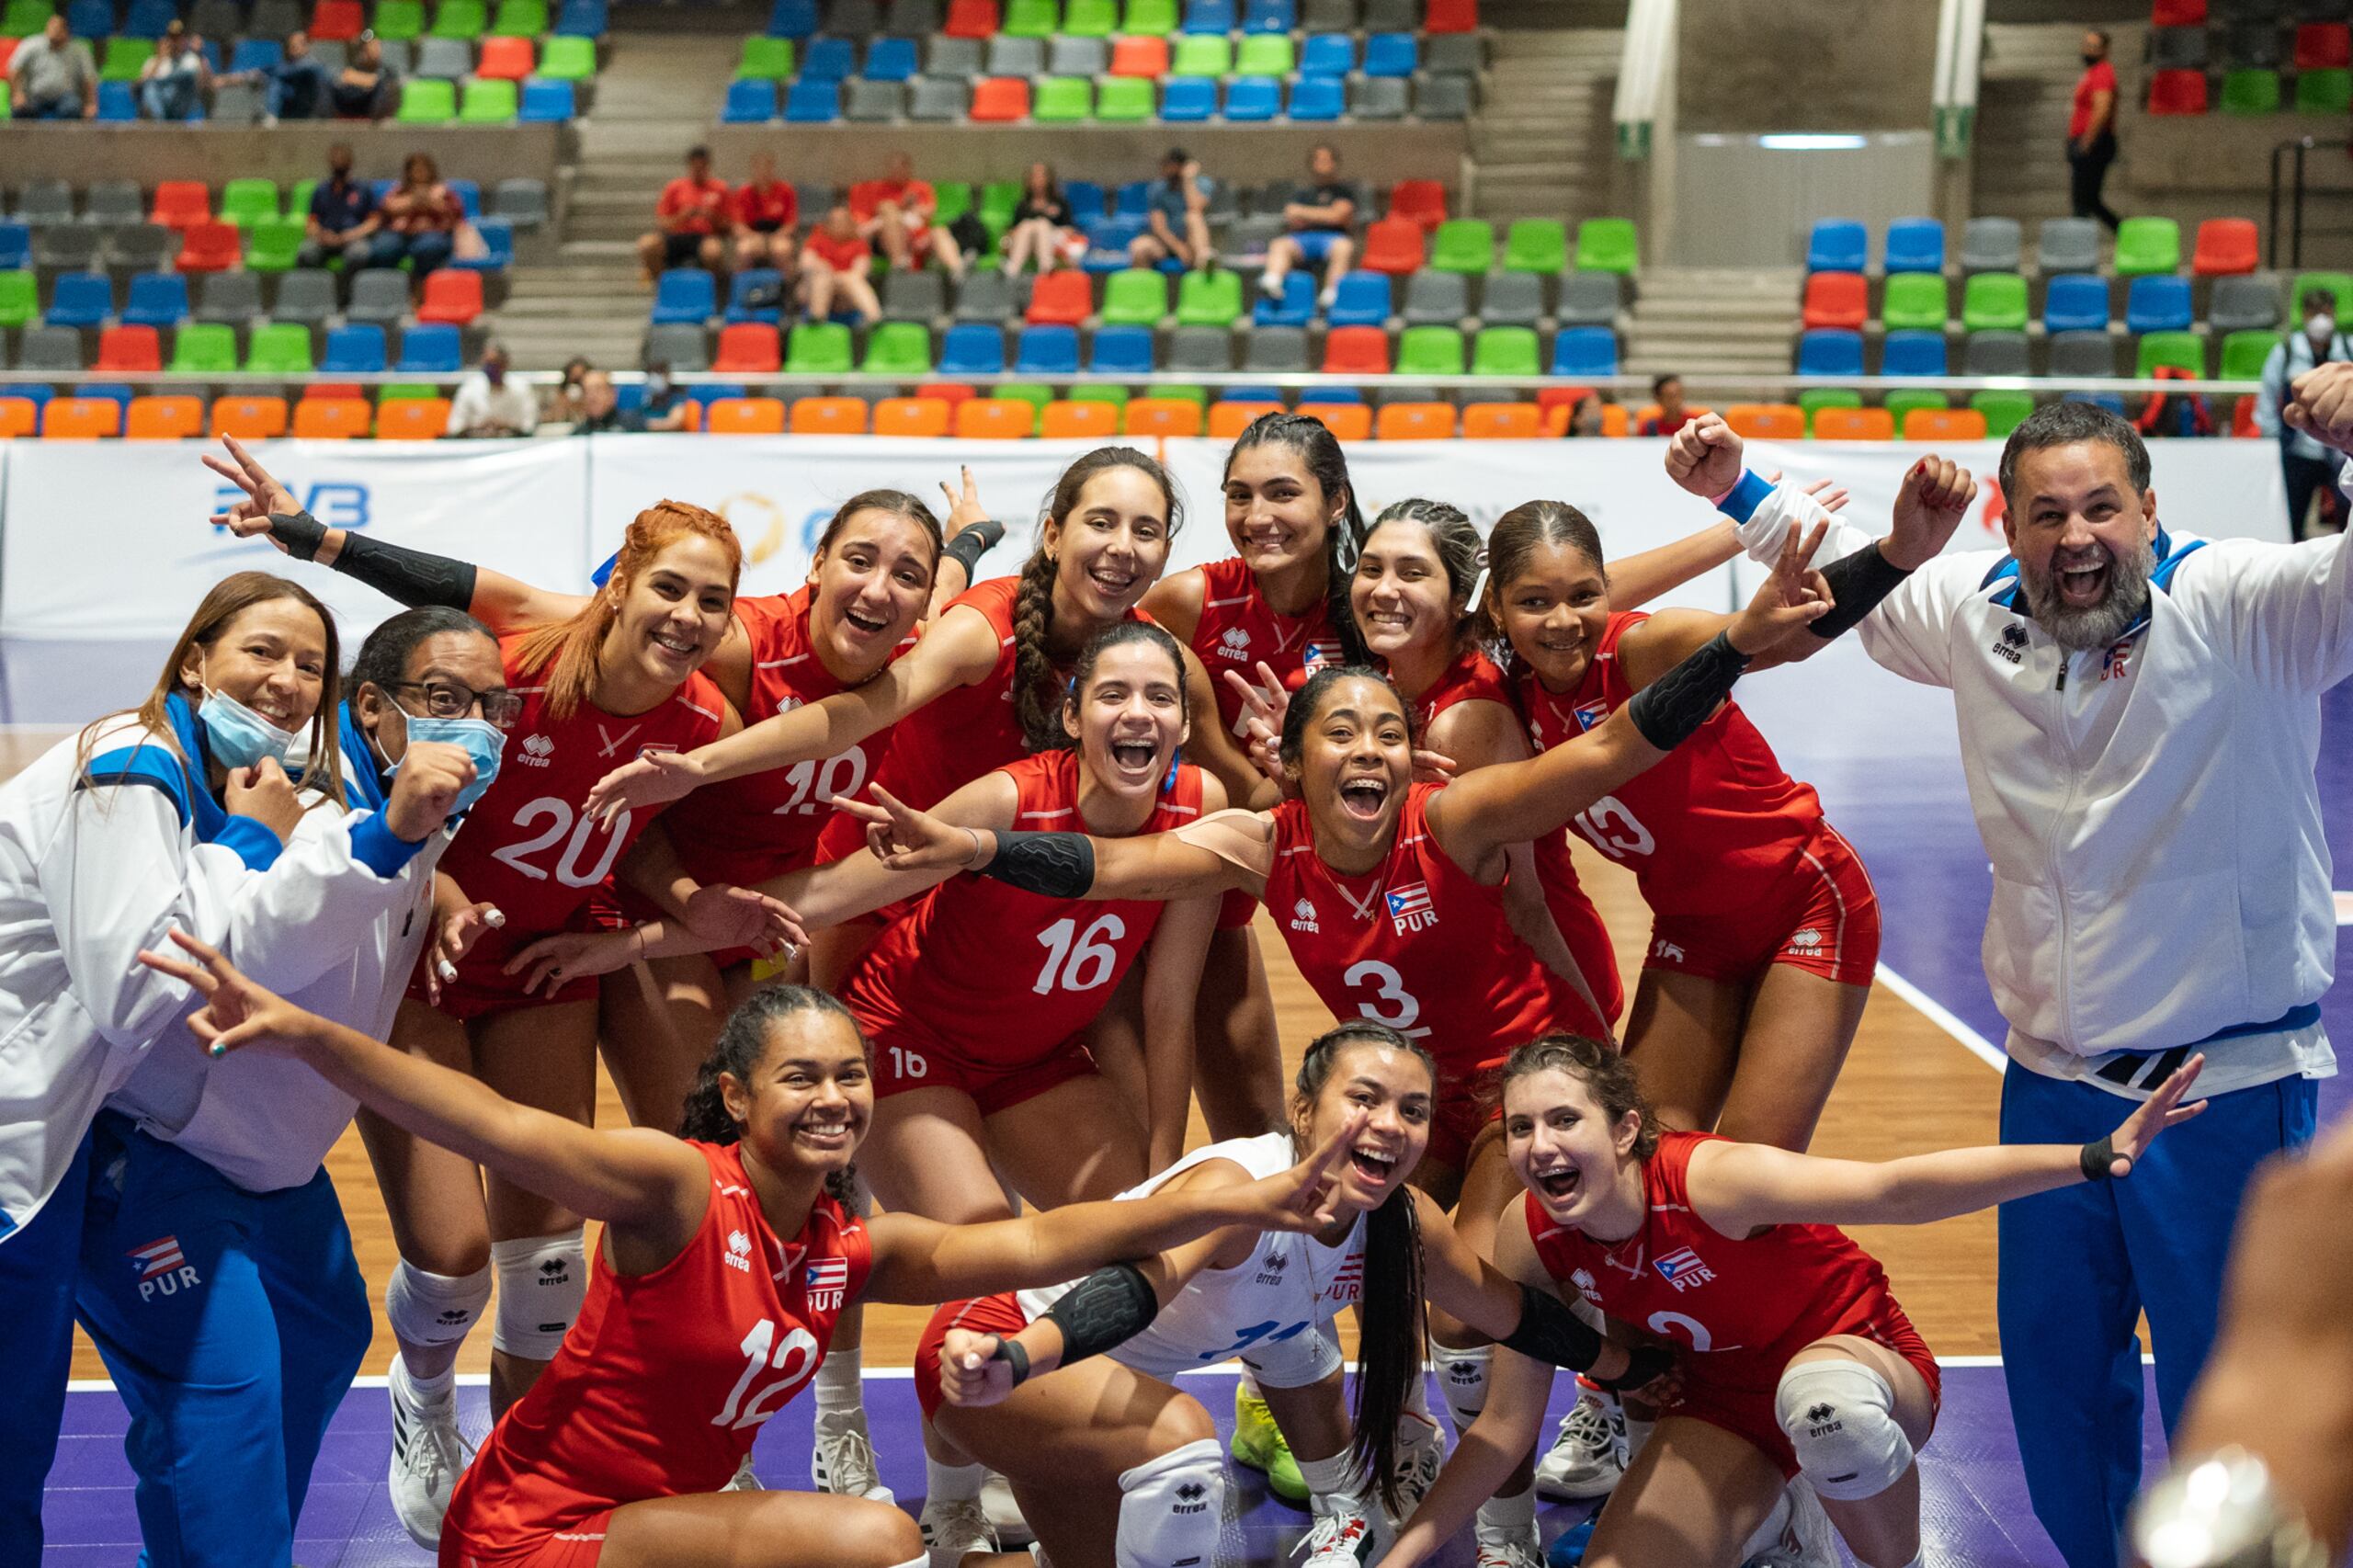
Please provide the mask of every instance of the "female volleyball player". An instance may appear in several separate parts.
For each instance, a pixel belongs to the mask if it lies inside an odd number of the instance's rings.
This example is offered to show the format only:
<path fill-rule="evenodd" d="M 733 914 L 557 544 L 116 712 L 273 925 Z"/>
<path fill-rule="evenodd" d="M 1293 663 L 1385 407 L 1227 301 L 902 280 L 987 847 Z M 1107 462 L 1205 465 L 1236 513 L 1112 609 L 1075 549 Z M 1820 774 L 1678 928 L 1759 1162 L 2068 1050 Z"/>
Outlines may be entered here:
<path fill-rule="evenodd" d="M 1120 1257 L 1152 1254 L 1227 1225 L 1307 1232 L 1334 1223 L 1334 1170 L 1365 1120 L 1353 1116 L 1308 1160 L 1249 1186 L 1201 1187 L 1131 1202 L 1088 1204 L 994 1225 L 951 1227 L 895 1212 L 861 1222 L 840 1200 L 873 1104 L 866 1047 L 845 1008 L 821 993 L 788 985 L 759 992 L 731 1017 L 688 1108 L 685 1140 L 646 1128 L 604 1132 L 506 1098 L 480 1081 L 298 1009 L 244 977 L 213 948 L 175 930 L 172 939 L 196 960 L 143 952 L 142 962 L 206 995 L 189 1028 L 215 1055 L 248 1046 L 290 1055 L 421 1140 L 448 1147 L 562 1208 L 605 1221 L 597 1267 L 579 1326 L 544 1378 L 500 1420 L 452 1498 L 438 1552 L 445 1568 L 654 1568 L 724 1562 L 759 1568 L 923 1568 L 928 1560 L 913 1522 L 887 1504 L 823 1494 L 718 1492 L 748 1453 L 758 1429 L 815 1371 L 838 1312 L 853 1298 L 926 1302 L 982 1290 L 1047 1284 Z"/>
<path fill-rule="evenodd" d="M 1645 1381 L 1665 1363 L 1662 1353 L 1630 1359 L 1541 1291 L 1516 1290 L 1456 1236 L 1435 1202 L 1404 1181 L 1428 1142 L 1438 1073 L 1427 1052 L 1387 1025 L 1355 1019 L 1313 1041 L 1300 1067 L 1287 1131 L 1211 1144 L 1132 1195 L 1245 1184 L 1275 1172 L 1354 1120 L 1331 1224 L 1303 1238 L 1236 1226 L 1079 1282 L 949 1304 L 935 1314 L 917 1352 L 917 1392 L 927 1412 L 960 1446 L 1007 1471 L 1045 1549 L 1056 1562 L 1159 1568 L 1211 1561 L 1222 1525 L 1223 1458 L 1208 1414 L 1173 1381 L 1177 1373 L 1239 1357 L 1267 1392 L 1311 1476 L 1318 1522 L 1305 1548 L 1307 1568 L 1354 1568 L 1392 1536 L 1384 1508 L 1409 1509 L 1438 1471 L 1437 1429 L 1410 1410 L 1410 1387 L 1420 1380 L 1424 1295 L 1536 1357 Z M 1343 1397 L 1335 1314 L 1358 1303 L 1364 1327 L 1353 1427 Z M 1199 1508 L 1168 1507 L 1189 1491 Z"/>
<path fill-rule="evenodd" d="M 1939 1393 L 1937 1364 L 1891 1293 L 1880 1266 L 1836 1227 L 1852 1223 L 1926 1223 L 2081 1181 L 2123 1180 L 2156 1135 L 2204 1108 L 2180 1103 L 2204 1060 L 2195 1056 L 2107 1137 L 2086 1146 L 2018 1145 L 1960 1149 L 1876 1163 L 1827 1160 L 1699 1132 L 1663 1131 L 1650 1116 L 1631 1060 L 1589 1039 L 1554 1035 L 1516 1050 L 1501 1078 L 1508 1161 L 1528 1193 L 1499 1235 L 1497 1266 L 1517 1280 L 1547 1290 L 1570 1285 L 1586 1306 L 1677 1350 L 1679 1390 L 1602 1512 L 1583 1561 L 1593 1568 L 1731 1568 L 1792 1478 L 1803 1475 L 1865 1568 L 1906 1568 L 1920 1562 L 1916 1451 L 1932 1431 Z M 1383 1563 L 1401 1568 L 1427 1562 L 1505 1477 L 1538 1433 L 1552 1370 L 1514 1353 L 1498 1356 L 1486 1407 Z"/>

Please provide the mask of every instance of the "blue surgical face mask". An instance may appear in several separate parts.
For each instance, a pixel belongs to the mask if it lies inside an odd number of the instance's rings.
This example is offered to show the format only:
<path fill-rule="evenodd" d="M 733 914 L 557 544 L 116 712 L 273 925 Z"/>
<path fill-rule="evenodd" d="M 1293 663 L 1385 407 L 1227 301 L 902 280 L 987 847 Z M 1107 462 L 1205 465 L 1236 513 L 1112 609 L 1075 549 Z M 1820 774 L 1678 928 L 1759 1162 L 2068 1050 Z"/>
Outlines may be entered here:
<path fill-rule="evenodd" d="M 251 767 L 267 757 L 284 761 L 301 737 L 296 733 L 284 730 L 234 699 L 209 688 L 197 715 L 204 729 L 212 759 L 232 769 Z"/>
<path fill-rule="evenodd" d="M 459 792 L 452 812 L 465 812 L 485 793 L 497 776 L 506 733 L 486 721 L 475 718 L 442 718 L 410 715 L 404 711 L 407 738 L 404 759 L 408 747 L 419 742 L 454 744 L 466 752 L 476 768 L 476 778 Z M 393 762 L 388 773 L 397 774 L 399 762 Z"/>

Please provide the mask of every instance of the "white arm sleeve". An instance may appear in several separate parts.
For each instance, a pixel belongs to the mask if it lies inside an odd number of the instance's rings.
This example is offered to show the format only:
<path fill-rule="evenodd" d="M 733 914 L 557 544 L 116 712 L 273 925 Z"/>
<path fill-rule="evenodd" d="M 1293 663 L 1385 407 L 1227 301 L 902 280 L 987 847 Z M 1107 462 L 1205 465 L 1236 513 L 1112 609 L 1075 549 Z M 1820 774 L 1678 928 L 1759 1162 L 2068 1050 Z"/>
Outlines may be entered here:
<path fill-rule="evenodd" d="M 2218 559 L 2185 561 L 2177 584 L 2199 592 L 2202 568 L 2216 575 L 2227 619 L 2224 631 L 2234 661 L 2265 682 L 2288 689 L 2319 692 L 2353 676 L 2353 550 L 2347 549 L 2347 535 L 2339 535 L 2287 546 L 2240 540 L 2211 541 L 2199 553 Z"/>

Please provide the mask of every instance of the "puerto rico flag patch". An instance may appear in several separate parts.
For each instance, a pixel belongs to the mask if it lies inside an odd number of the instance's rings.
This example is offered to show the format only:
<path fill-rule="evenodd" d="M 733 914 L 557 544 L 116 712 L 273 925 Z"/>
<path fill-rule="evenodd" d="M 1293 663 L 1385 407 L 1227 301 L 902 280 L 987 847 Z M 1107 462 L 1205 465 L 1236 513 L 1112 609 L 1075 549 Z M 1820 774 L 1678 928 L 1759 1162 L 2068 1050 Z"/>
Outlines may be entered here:
<path fill-rule="evenodd" d="M 813 1308 L 820 1310 L 839 1310 L 846 1290 L 848 1272 L 847 1261 L 838 1256 L 812 1259 L 807 1265 L 804 1279 L 804 1290 Z"/>
<path fill-rule="evenodd" d="M 1714 1276 L 1692 1248 L 1685 1247 L 1654 1259 L 1653 1265 L 1655 1271 L 1679 1292 L 1711 1281 Z"/>
<path fill-rule="evenodd" d="M 183 1267 L 187 1261 L 175 1235 L 167 1235 L 126 1254 L 138 1274 L 137 1278 L 142 1281 L 153 1279 Z"/>
<path fill-rule="evenodd" d="M 1385 899 L 1396 931 L 1400 934 L 1409 934 L 1434 926 L 1438 921 L 1426 881 L 1404 886 L 1386 892 Z"/>
<path fill-rule="evenodd" d="M 1302 646 L 1302 670 L 1310 676 L 1324 667 L 1339 665 L 1342 661 L 1341 646 L 1336 642 L 1329 642 L 1310 641 Z"/>
<path fill-rule="evenodd" d="M 1607 701 L 1577 705 L 1574 708 L 1573 714 L 1581 731 L 1589 731 L 1605 721 L 1608 711 Z"/>

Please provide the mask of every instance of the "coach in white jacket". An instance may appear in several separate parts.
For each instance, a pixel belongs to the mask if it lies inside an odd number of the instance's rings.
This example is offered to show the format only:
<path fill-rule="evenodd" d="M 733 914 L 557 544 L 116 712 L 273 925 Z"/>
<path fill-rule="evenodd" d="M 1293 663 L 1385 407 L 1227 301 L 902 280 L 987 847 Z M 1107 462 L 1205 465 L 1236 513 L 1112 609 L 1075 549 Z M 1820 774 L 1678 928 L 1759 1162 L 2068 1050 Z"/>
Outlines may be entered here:
<path fill-rule="evenodd" d="M 1871 657 L 1904 677 L 1953 689 L 1970 796 L 1995 879 L 1983 956 L 1991 990 L 2010 1026 L 2000 1129 L 2003 1142 L 2097 1141 L 2121 1098 L 2139 1098 L 2194 1052 L 2204 1052 L 2207 1111 L 2126 1186 L 2092 1183 L 2002 1206 L 1998 1304 L 2007 1385 L 2034 1509 L 2072 1568 L 2115 1568 L 2119 1531 L 2140 1475 L 2142 1381 L 2135 1317 L 2149 1314 L 2163 1422 L 2170 1432 L 2214 1336 L 2227 1244 L 2244 1186 L 2260 1160 L 2313 1136 L 2318 1079 L 2336 1070 L 2317 1006 L 2331 980 L 2336 931 L 2315 780 L 2322 690 L 2353 674 L 2353 556 L 2340 538 L 2290 546 L 2176 534 L 2160 526 L 2147 449 L 2131 426 L 2088 403 L 2040 408 L 2010 436 L 2000 464 L 2010 551 L 1916 558 L 1902 546 L 1921 470 L 1905 481 L 1895 531 L 1864 563 L 1887 595 L 1859 629 Z M 1686 488 L 1718 496 L 1758 550 L 1812 503 L 1738 471 L 1738 441 L 1712 421 L 1678 437 L 1668 466 Z M 2302 380 L 2290 415 L 2333 446 L 2353 446 L 2353 366 L 2331 366 Z M 1869 541 L 1834 523 L 1845 551 Z"/>

